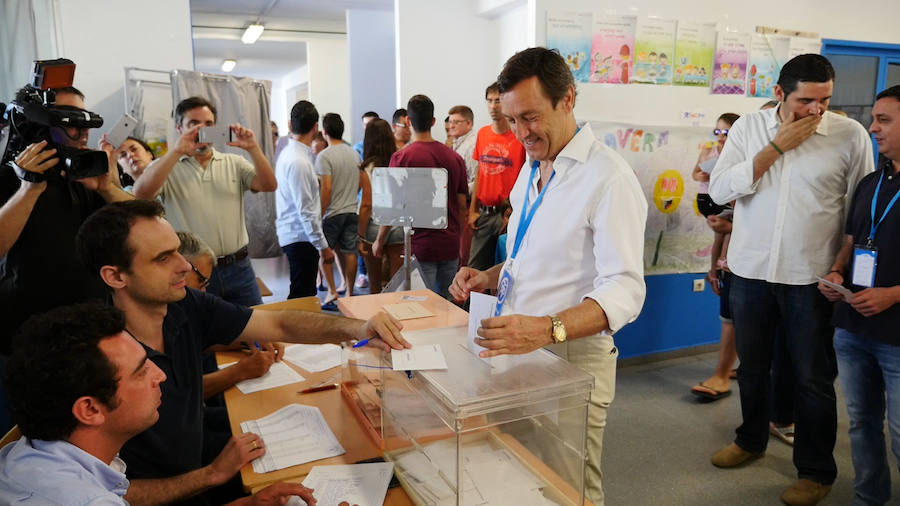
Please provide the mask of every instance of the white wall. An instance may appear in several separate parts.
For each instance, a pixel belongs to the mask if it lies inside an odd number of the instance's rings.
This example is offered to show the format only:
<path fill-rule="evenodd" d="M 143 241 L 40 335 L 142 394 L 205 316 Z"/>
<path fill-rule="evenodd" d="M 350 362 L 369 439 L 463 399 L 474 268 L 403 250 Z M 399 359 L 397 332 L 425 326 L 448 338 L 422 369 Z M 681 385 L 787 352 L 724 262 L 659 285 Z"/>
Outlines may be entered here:
<path fill-rule="evenodd" d="M 308 67 L 304 65 L 284 76 L 281 79 L 273 81 L 270 105 L 270 117 L 278 126 L 280 136 L 286 136 L 289 132 L 288 125 L 291 109 L 296 102 L 293 89 L 302 84 L 308 84 Z"/>
<path fill-rule="evenodd" d="M 346 128 L 346 136 L 351 135 L 354 122 L 346 120 L 350 115 L 350 90 L 348 69 L 349 63 L 346 37 L 327 39 L 312 39 L 307 42 L 307 58 L 309 93 L 309 99 L 316 107 L 321 117 L 330 112 L 339 114 L 345 119 Z"/>
<path fill-rule="evenodd" d="M 370 110 L 377 112 L 382 118 L 390 118 L 396 108 L 396 71 L 394 47 L 394 15 L 392 10 L 379 10 L 351 9 L 347 12 L 347 30 L 349 61 L 350 93 L 350 104 L 351 116 L 343 119 L 352 129 L 353 135 L 345 135 L 345 139 L 354 143 L 362 140 L 363 136 L 361 121 L 361 115 Z"/>
<path fill-rule="evenodd" d="M 92 145 L 99 138 L 99 134 L 108 130 L 124 112 L 124 66 L 164 70 L 179 69 L 193 69 L 193 62 L 189 0 L 156 0 L 149 11 L 147 2 L 135 0 L 67 0 L 58 2 L 59 56 L 73 60 L 77 64 L 74 83 L 86 96 L 86 107 L 104 116 L 105 125 L 91 134 Z M 166 14 L 147 17 L 152 12 Z"/>
<path fill-rule="evenodd" d="M 498 64 L 499 31 L 497 21 L 477 15 L 475 1 L 409 0 L 395 0 L 398 105 L 404 108 L 410 96 L 421 93 L 429 96 L 434 103 L 437 122 L 431 133 L 439 140 L 445 139 L 443 119 L 453 105 L 467 105 L 474 110 L 476 127 L 490 123 L 484 105 L 484 89 L 495 80 L 500 68 Z"/>
<path fill-rule="evenodd" d="M 536 26 L 536 44 L 543 45 L 546 41 L 546 10 L 580 10 L 613 14 L 629 14 L 675 18 L 681 20 L 716 21 L 718 30 L 753 32 L 757 25 L 817 32 L 821 37 L 874 42 L 897 43 L 896 19 L 900 18 L 900 3 L 895 0 L 868 0 L 864 5 L 844 0 L 826 0 L 791 2 L 780 0 L 759 0 L 755 2 L 721 2 L 717 0 L 682 0 L 678 2 L 663 0 L 633 0 L 619 9 L 603 9 L 597 2 L 588 0 L 528 0 L 533 4 Z M 676 86 L 579 84 L 575 112 L 579 120 L 606 120 L 658 125 L 676 125 L 682 123 L 682 112 L 695 112 L 705 114 L 704 124 L 712 125 L 719 114 L 729 111 L 739 113 L 755 110 L 767 100 L 740 96 L 710 95 L 708 89 Z"/>

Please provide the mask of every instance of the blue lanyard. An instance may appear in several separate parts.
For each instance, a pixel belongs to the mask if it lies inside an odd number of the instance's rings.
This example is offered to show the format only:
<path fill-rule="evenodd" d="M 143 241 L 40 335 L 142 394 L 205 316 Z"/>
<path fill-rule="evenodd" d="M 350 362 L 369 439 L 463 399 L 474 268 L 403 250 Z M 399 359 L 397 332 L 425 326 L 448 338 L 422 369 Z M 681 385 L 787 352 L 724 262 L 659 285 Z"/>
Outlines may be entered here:
<path fill-rule="evenodd" d="M 881 185 L 884 178 L 884 170 L 881 175 L 873 196 L 871 206 L 871 226 L 870 233 L 868 238 L 869 246 L 871 246 L 874 240 L 877 229 L 900 196 L 900 190 L 898 190 L 890 201 L 877 222 L 875 221 L 876 209 L 876 205 L 880 190 Z"/>
<path fill-rule="evenodd" d="M 545 193 L 555 175 L 555 170 L 552 172 L 550 177 L 539 193 L 534 205 L 529 210 L 530 192 L 534 177 L 539 165 L 539 161 L 535 160 L 533 163 L 526 191 L 525 199 L 521 214 L 513 249 L 510 258 L 515 259 L 524 237 L 533 219 L 535 212 L 541 203 Z"/>

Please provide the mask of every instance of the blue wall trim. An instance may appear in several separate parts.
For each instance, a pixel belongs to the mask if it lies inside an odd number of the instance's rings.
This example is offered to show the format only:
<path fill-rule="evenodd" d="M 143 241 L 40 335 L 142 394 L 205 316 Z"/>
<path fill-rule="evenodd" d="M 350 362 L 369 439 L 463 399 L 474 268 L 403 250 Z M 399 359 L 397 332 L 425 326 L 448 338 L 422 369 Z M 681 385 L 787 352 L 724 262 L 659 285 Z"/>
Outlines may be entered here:
<path fill-rule="evenodd" d="M 645 277 L 647 288 L 647 296 L 642 312 L 636 320 L 619 331 L 615 336 L 615 342 L 620 352 L 620 358 L 626 358 L 669 351 L 706 344 L 717 343 L 720 337 L 721 323 L 718 316 L 719 298 L 713 293 L 708 284 L 703 292 L 692 292 L 692 281 L 705 276 L 700 273 L 657 275 Z"/>

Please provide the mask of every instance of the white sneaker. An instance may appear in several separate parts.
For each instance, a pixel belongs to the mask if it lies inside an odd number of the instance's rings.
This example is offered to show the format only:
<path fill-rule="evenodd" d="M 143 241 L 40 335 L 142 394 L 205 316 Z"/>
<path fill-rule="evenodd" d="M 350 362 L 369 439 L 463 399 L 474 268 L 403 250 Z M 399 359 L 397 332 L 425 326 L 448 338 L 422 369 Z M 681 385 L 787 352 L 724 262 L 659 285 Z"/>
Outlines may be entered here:
<path fill-rule="evenodd" d="M 368 287 L 369 283 L 369 281 L 367 275 L 361 274 L 357 276 L 355 283 L 355 287 L 358 288 L 363 288 Z"/>

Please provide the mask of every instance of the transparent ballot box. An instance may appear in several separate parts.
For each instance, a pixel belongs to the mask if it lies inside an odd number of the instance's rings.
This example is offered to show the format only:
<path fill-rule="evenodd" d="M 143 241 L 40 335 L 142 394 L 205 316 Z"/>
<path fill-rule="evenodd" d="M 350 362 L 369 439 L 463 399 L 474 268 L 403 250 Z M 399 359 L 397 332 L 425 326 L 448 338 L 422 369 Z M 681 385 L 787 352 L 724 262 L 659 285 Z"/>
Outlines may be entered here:
<path fill-rule="evenodd" d="M 382 354 L 382 430 L 385 458 L 395 463 L 395 474 L 416 505 L 584 505 L 584 473 L 586 458 L 587 413 L 593 382 L 593 377 L 546 350 L 541 349 L 526 355 L 512 355 L 483 360 L 467 348 L 467 327 L 450 327 L 403 333 L 414 346 L 439 343 L 447 365 L 447 370 L 392 371 L 390 354 Z"/>

